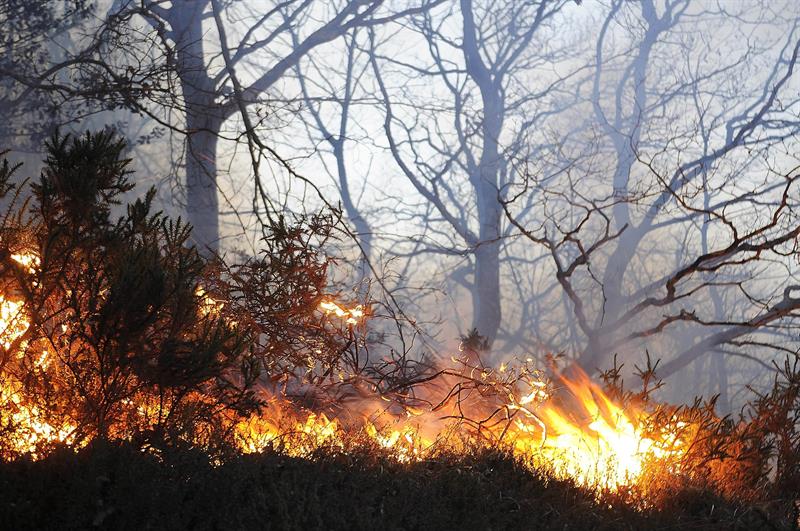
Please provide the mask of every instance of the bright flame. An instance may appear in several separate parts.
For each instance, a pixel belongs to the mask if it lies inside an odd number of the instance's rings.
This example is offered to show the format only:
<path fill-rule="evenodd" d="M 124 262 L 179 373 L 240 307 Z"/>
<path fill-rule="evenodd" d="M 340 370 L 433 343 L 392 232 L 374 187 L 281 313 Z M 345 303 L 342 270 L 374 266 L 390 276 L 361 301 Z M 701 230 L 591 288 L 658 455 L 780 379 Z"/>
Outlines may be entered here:
<path fill-rule="evenodd" d="M 283 422 L 286 426 L 282 429 L 279 425 L 280 421 L 276 422 L 264 417 L 255 416 L 245 421 L 238 423 L 236 427 L 236 438 L 241 450 L 246 453 L 253 453 L 262 451 L 271 446 L 278 448 L 288 455 L 295 457 L 307 457 L 316 450 L 324 447 L 329 448 L 343 448 L 343 441 L 344 433 L 336 419 L 331 420 L 324 414 L 309 413 L 304 421 L 298 420 Z"/>
<path fill-rule="evenodd" d="M 554 465 L 556 472 L 574 478 L 579 484 L 616 489 L 622 485 L 636 482 L 640 479 L 647 461 L 653 459 L 667 459 L 677 463 L 685 452 L 684 443 L 680 436 L 686 424 L 675 423 L 675 433 L 664 432 L 658 436 L 645 434 L 643 428 L 647 415 L 645 411 L 627 411 L 608 397 L 606 393 L 581 372 L 574 379 L 560 378 L 573 401 L 569 407 L 546 400 L 535 412 L 520 407 L 528 421 L 521 420 L 516 423 L 521 433 L 540 435 L 539 439 L 521 438 L 518 450 L 529 453 L 536 459 L 543 459 Z"/>
<path fill-rule="evenodd" d="M 319 305 L 320 309 L 329 315 L 332 314 L 339 318 L 344 319 L 347 324 L 353 325 L 357 324 L 363 318 L 365 314 L 363 306 L 359 305 L 352 309 L 348 309 L 332 301 L 322 301 Z"/>
<path fill-rule="evenodd" d="M 656 434 L 644 433 L 648 412 L 617 403 L 582 372 L 573 377 L 560 376 L 560 389 L 553 389 L 538 371 L 531 369 L 532 360 L 519 366 L 504 363 L 497 369 L 470 366 L 461 371 L 451 371 L 456 387 L 466 380 L 483 389 L 502 390 L 494 393 L 473 392 L 473 401 L 451 403 L 425 411 L 409 406 L 404 408 L 406 416 L 376 425 L 377 411 L 370 411 L 369 400 L 359 404 L 365 421 L 352 423 L 352 410 L 347 423 L 323 413 L 309 412 L 302 415 L 286 398 L 274 397 L 267 410 L 244 421 L 231 419 L 239 449 L 244 452 L 256 452 L 273 447 L 291 456 L 306 457 L 321 448 L 345 451 L 364 437 L 402 464 L 426 458 L 439 443 L 454 433 L 471 444 L 459 445 L 452 451 L 470 451 L 477 444 L 510 446 L 516 454 L 536 466 L 547 466 L 585 486 L 615 489 L 641 480 L 649 459 L 664 459 L 677 468 L 687 448 L 686 425 L 676 421 Z M 4 378 L 0 384 L 0 428 L 13 427 L 14 436 L 10 441 L 11 453 L 30 453 L 35 457 L 40 444 L 58 442 L 73 444 L 77 426 L 49 424 L 37 406 L 24 402 L 24 388 L 18 378 Z M 27 345 L 20 340 L 30 326 L 23 304 L 0 296 L 0 342 L 8 352 L 17 342 L 19 353 L 25 352 Z M 327 315 L 333 315 L 350 325 L 358 324 L 366 313 L 362 305 L 351 309 L 332 301 L 323 301 L 318 307 Z M 210 298 L 201 287 L 195 292 L 200 301 L 200 310 L 204 315 L 221 313 L 225 303 Z M 28 370 L 45 371 L 58 364 L 57 358 L 42 348 Z M 138 411 L 143 423 L 158 416 L 158 404 L 149 404 L 148 397 L 137 397 Z M 35 255 L 15 255 L 15 260 L 33 271 L 39 265 Z M 493 418 L 497 411 L 506 411 L 505 421 L 473 423 L 463 421 L 469 418 Z"/>
<path fill-rule="evenodd" d="M 13 435 L 7 439 L 13 452 L 19 454 L 27 453 L 38 458 L 37 450 L 42 443 L 73 443 L 76 426 L 67 423 L 60 427 L 54 426 L 43 419 L 41 411 L 35 406 L 28 405 L 23 399 L 21 390 L 16 390 L 6 381 L 0 389 L 0 403 L 4 407 L 0 419 L 3 426 L 13 427 Z"/>
<path fill-rule="evenodd" d="M 34 274 L 39 266 L 41 262 L 40 258 L 37 254 L 33 253 L 15 253 L 11 254 L 11 258 L 22 266 L 27 268 L 29 273 Z"/>
<path fill-rule="evenodd" d="M 23 399 L 24 393 L 22 384 L 4 374 L 0 385 L 0 403 L 3 407 L 0 411 L 0 427 L 11 428 L 10 434 L 6 435 L 6 442 L 13 453 L 29 453 L 36 457 L 36 451 L 41 443 L 68 442 L 72 440 L 76 427 L 68 424 L 58 427 L 52 425 L 43 419 L 42 412 L 34 405 L 30 405 Z M 7 351 L 13 344 L 24 335 L 30 325 L 24 310 L 22 302 L 12 301 L 0 296 L 0 341 Z M 44 349 L 34 363 L 34 369 L 41 370 L 46 369 L 49 363 L 49 351 Z M 25 348 L 22 344 L 20 351 Z"/>
<path fill-rule="evenodd" d="M 508 402 L 502 406 L 510 412 L 508 423 L 484 424 L 478 438 L 473 435 L 472 444 L 452 446 L 452 451 L 465 452 L 475 448 L 475 443 L 488 446 L 509 444 L 514 453 L 533 466 L 548 468 L 561 477 L 571 478 L 579 484 L 592 488 L 615 489 L 641 481 L 650 460 L 663 460 L 675 472 L 688 447 L 689 426 L 676 420 L 652 433 L 647 432 L 649 412 L 629 406 L 624 407 L 611 398 L 582 372 L 575 370 L 576 376 L 559 378 L 559 388 L 553 389 L 538 372 L 503 364 L 496 372 L 490 369 L 475 369 L 473 377 L 487 383 L 497 376 L 513 379 L 521 374 L 526 376 L 522 390 L 517 385 L 508 396 Z M 460 414 L 477 418 L 485 417 L 488 398 L 481 396 L 475 404 L 462 403 L 452 406 L 450 411 L 415 411 L 404 418 L 396 418 L 380 427 L 371 418 L 381 416 L 362 404 L 360 409 L 365 411 L 362 428 L 348 424 L 342 424 L 322 414 L 309 413 L 305 418 L 295 416 L 291 403 L 283 402 L 269 414 L 240 423 L 237 427 L 237 437 L 244 452 L 258 452 L 272 445 L 293 456 L 304 457 L 321 446 L 346 450 L 351 447 L 358 431 L 402 464 L 426 458 L 439 443 L 446 449 L 453 433 L 460 434 L 456 439 L 464 441 L 471 423 L 443 423 L 442 418 L 456 419 Z"/>
<path fill-rule="evenodd" d="M 0 295 L 0 341 L 5 349 L 8 350 L 14 341 L 21 337 L 27 330 L 29 326 L 29 322 L 23 312 L 23 303 L 15 301 L 8 300 Z"/>
<path fill-rule="evenodd" d="M 365 426 L 365 432 L 369 438 L 373 440 L 382 448 L 388 451 L 390 455 L 400 462 L 405 463 L 413 461 L 422 457 L 426 448 L 430 446 L 419 434 L 417 430 L 409 426 L 404 426 L 399 429 L 385 430 L 379 430 L 371 421 L 366 421 Z"/>
<path fill-rule="evenodd" d="M 203 316 L 210 316 L 208 315 L 216 316 L 224 309 L 224 302 L 219 301 L 210 297 L 202 287 L 198 286 L 195 291 L 195 296 L 200 299 L 199 310 Z"/>

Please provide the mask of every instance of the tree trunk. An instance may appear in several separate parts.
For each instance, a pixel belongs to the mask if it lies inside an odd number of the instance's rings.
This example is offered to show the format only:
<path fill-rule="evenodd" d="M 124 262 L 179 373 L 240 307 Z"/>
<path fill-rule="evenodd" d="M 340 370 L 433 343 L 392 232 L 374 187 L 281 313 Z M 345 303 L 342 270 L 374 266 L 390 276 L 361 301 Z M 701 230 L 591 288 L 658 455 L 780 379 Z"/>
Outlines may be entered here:
<path fill-rule="evenodd" d="M 362 254 L 358 269 L 360 288 L 365 288 L 363 281 L 370 277 L 371 273 L 369 263 L 372 254 L 373 236 L 371 227 L 354 202 L 349 183 L 347 169 L 345 164 L 344 135 L 332 142 L 333 150 L 337 163 L 337 171 L 341 193 L 342 204 L 347 215 L 354 227 L 356 237 Z"/>
<path fill-rule="evenodd" d="M 216 149 L 218 140 L 219 128 L 211 117 L 200 112 L 187 113 L 187 124 L 189 132 L 186 144 L 186 167 L 187 211 L 188 219 L 193 227 L 193 239 L 199 249 L 210 252 L 217 252 L 219 243 L 217 182 L 216 178 Z"/>
<path fill-rule="evenodd" d="M 218 106 L 213 102 L 216 92 L 213 80 L 208 76 L 204 51 L 202 17 L 209 2 L 201 0 L 189 2 L 173 2 L 170 21 L 176 35 L 176 46 L 180 81 L 185 105 L 187 137 L 186 142 L 186 168 L 187 214 L 189 222 L 193 225 L 193 240 L 202 251 L 217 252 L 219 242 L 216 152 L 218 138 L 222 123 Z"/>
<path fill-rule="evenodd" d="M 475 282 L 472 292 L 473 314 L 473 326 L 491 345 L 496 338 L 501 321 L 500 283 L 499 241 L 480 243 L 475 253 Z"/>
<path fill-rule="evenodd" d="M 484 106 L 482 131 L 483 135 L 483 147 L 482 154 L 472 181 L 477 197 L 477 207 L 479 226 L 479 241 L 475 250 L 475 261 L 474 286 L 472 291 L 473 313 L 473 327 L 486 338 L 490 347 L 496 338 L 501 322 L 500 259 L 500 242 L 502 211 L 498 198 L 498 178 L 500 159 L 498 141 L 503 122 L 503 104 L 502 97 L 493 87 L 488 91 L 486 86 L 481 86 Z"/>

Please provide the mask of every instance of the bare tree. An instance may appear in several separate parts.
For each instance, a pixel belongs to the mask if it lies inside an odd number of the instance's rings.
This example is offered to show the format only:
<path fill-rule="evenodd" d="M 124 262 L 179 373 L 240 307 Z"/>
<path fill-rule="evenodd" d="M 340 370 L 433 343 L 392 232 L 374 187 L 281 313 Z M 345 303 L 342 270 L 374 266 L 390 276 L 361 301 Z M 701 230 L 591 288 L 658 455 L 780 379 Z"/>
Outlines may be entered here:
<path fill-rule="evenodd" d="M 342 71 L 337 72 L 332 68 L 323 66 L 313 57 L 309 57 L 308 66 L 298 63 L 295 68 L 298 83 L 303 97 L 306 127 L 316 155 L 320 157 L 322 163 L 335 182 L 345 212 L 353 225 L 360 249 L 363 255 L 359 273 L 361 280 L 369 275 L 368 264 L 373 254 L 373 229 L 359 205 L 359 195 L 348 160 L 348 149 L 355 141 L 366 140 L 367 132 L 359 132 L 356 139 L 357 116 L 353 116 L 353 106 L 364 104 L 364 100 L 368 99 L 370 104 L 374 103 L 373 98 L 367 98 L 362 87 L 362 80 L 369 72 L 369 63 L 365 59 L 366 55 L 359 45 L 359 37 L 366 33 L 355 30 L 343 37 L 345 50 Z M 295 47 L 299 44 L 299 36 L 293 31 L 292 36 Z M 333 160 L 329 162 L 326 154 L 330 155 Z M 335 107 L 331 111 L 326 107 Z M 329 149 L 323 148 L 326 143 Z"/>
<path fill-rule="evenodd" d="M 433 208 L 433 218 L 419 216 L 420 224 L 428 226 L 433 237 L 413 252 L 418 255 L 468 256 L 470 278 L 461 277 L 472 295 L 472 326 L 492 344 L 502 323 L 501 267 L 504 238 L 507 234 L 498 192 L 506 185 L 511 162 L 528 151 L 530 135 L 549 113 L 548 106 L 558 106 L 558 88 L 568 76 L 545 73 L 546 67 L 562 59 L 564 51 L 548 43 L 554 21 L 567 2 L 512 1 L 476 3 L 464 0 L 418 16 L 409 31 L 422 41 L 417 45 L 426 56 L 417 62 L 385 52 L 377 38 L 372 39 L 371 59 L 377 88 L 383 101 L 385 142 L 400 171 L 420 197 Z M 425 87 L 427 99 L 420 101 L 421 94 L 408 87 Z M 413 210 L 413 201 L 405 203 Z"/>
<path fill-rule="evenodd" d="M 65 110 L 62 103 L 49 92 L 45 79 L 67 68 L 59 49 L 58 41 L 63 39 L 67 32 L 84 21 L 91 11 L 91 3 L 83 0 L 68 0 L 55 2 L 11 0 L 1 0 L 0 5 L 0 20 L 6 36 L 0 44 L 0 119 L 0 141 L 3 147 L 29 151 L 37 149 L 59 121 L 64 118 Z"/>
<path fill-rule="evenodd" d="M 258 5 L 243 1 L 217 1 L 117 0 L 110 11 L 105 32 L 129 35 L 141 20 L 152 29 L 145 39 L 137 34 L 136 41 L 147 40 L 152 46 L 150 50 L 140 51 L 115 65 L 100 60 L 98 66 L 87 60 L 82 63 L 96 74 L 98 69 L 112 78 L 125 75 L 147 85 L 141 94 L 154 105 L 148 109 L 170 126 L 178 128 L 186 134 L 186 183 L 188 216 L 195 229 L 194 238 L 202 245 L 214 250 L 219 244 L 217 164 L 218 141 L 225 136 L 224 124 L 238 115 L 254 129 L 265 119 L 268 92 L 314 48 L 338 38 L 357 27 L 371 27 L 421 12 L 437 2 L 427 0 L 395 10 L 381 0 L 371 1 L 354 0 L 333 3 L 295 0 Z M 142 67 L 148 60 L 167 73 L 165 78 L 147 79 L 156 69 Z M 164 116 L 163 108 L 177 111 L 177 116 Z M 269 203 L 268 193 L 261 191 L 260 201 Z M 229 137 L 236 139 L 239 133 L 233 130 Z"/>
<path fill-rule="evenodd" d="M 612 0 L 605 12 L 597 43 L 594 80 L 588 98 L 600 136 L 592 167 L 578 166 L 559 182 L 544 186 L 531 175 L 520 176 L 520 188 L 508 187 L 507 214 L 525 237 L 543 246 L 550 255 L 556 280 L 569 299 L 580 333 L 578 362 L 589 369 L 605 365 L 616 352 L 632 356 L 661 341 L 659 352 L 667 359 L 658 372 L 665 377 L 706 354 L 748 356 L 746 351 L 731 352 L 730 348 L 751 345 L 781 349 L 799 303 L 792 290 L 797 282 L 789 261 L 798 235 L 796 170 L 791 154 L 800 122 L 797 117 L 796 68 L 800 42 L 798 20 L 783 18 L 771 4 L 741 6 L 740 12 L 678 0 L 646 1 L 633 4 Z M 535 191 L 547 199 L 537 218 L 511 206 Z M 717 389 L 721 391 L 727 375 L 718 363 Z"/>

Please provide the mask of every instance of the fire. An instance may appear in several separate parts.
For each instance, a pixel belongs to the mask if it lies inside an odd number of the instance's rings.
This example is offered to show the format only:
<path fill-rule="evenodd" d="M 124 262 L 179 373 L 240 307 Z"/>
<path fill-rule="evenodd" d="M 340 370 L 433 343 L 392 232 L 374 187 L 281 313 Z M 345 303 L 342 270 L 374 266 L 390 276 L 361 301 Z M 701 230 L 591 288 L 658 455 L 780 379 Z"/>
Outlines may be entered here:
<path fill-rule="evenodd" d="M 319 307 L 325 314 L 331 314 L 344 320 L 347 324 L 352 325 L 358 324 L 358 323 L 365 315 L 364 309 L 362 305 L 359 305 L 351 309 L 348 309 L 332 301 L 329 300 L 320 302 Z"/>
<path fill-rule="evenodd" d="M 656 434 L 646 433 L 648 412 L 629 407 L 625 408 L 614 401 L 582 372 L 573 378 L 561 377 L 562 387 L 551 396 L 546 382 L 537 380 L 528 382 L 531 390 L 517 398 L 512 394 L 507 408 L 518 413 L 512 424 L 504 429 L 506 440 L 513 441 L 511 449 L 517 455 L 536 467 L 547 467 L 561 477 L 567 477 L 586 487 L 614 490 L 640 481 L 650 460 L 667 460 L 675 471 L 686 450 L 686 424 L 678 422 Z M 241 448 L 248 452 L 258 452 L 271 445 L 281 447 L 289 456 L 306 457 L 319 447 L 348 449 L 353 430 L 322 414 L 309 413 L 304 419 L 296 419 L 281 427 L 265 418 L 256 417 L 238 426 Z M 414 417 L 415 427 L 399 418 L 394 425 L 380 428 L 368 418 L 363 421 L 362 433 L 374 444 L 400 463 L 407 463 L 428 457 L 437 444 L 453 426 L 443 426 L 431 411 Z M 421 436 L 419 425 L 435 432 L 434 440 L 428 440 Z M 491 372 L 487 371 L 480 376 L 487 379 Z M 494 427 L 494 435 L 499 435 L 499 427 Z M 456 451 L 469 451 L 466 446 Z"/>
<path fill-rule="evenodd" d="M 195 295 L 199 300 L 199 310 L 203 316 L 213 315 L 211 316 L 218 315 L 224 307 L 224 302 L 219 301 L 209 296 L 205 290 L 199 286 L 195 290 Z"/>
<path fill-rule="evenodd" d="M 19 264 L 26 268 L 29 274 L 34 274 L 40 265 L 41 261 L 40 257 L 34 253 L 15 253 L 11 254 L 11 258 Z"/>
<path fill-rule="evenodd" d="M 40 444 L 60 442 L 68 443 L 72 441 L 76 427 L 67 423 L 60 426 L 55 426 L 45 420 L 39 408 L 26 402 L 22 383 L 4 373 L 0 387 L 0 403 L 2 407 L 0 414 L 0 429 L 10 429 L 10 434 L 6 436 L 6 444 L 13 453 L 28 453 L 35 457 Z M 20 341 L 30 326 L 23 303 L 0 295 L 0 343 L 7 352 L 18 342 L 18 355 L 27 347 L 26 342 Z M 16 262 L 24 267 L 29 274 L 34 274 L 40 263 L 38 255 L 31 253 L 15 253 L 10 256 Z M 43 348 L 33 363 L 33 370 L 44 370 L 49 366 L 50 352 Z"/>
<path fill-rule="evenodd" d="M 3 412 L 0 417 L 3 427 L 13 427 L 13 436 L 9 438 L 11 450 L 18 454 L 29 453 L 33 458 L 38 457 L 38 449 L 41 444 L 64 443 L 73 443 L 76 426 L 67 423 L 59 427 L 53 425 L 44 420 L 39 409 L 26 403 L 20 390 L 4 381 L 4 385 L 0 389 L 0 402 L 3 406 Z"/>
<path fill-rule="evenodd" d="M 11 436 L 7 436 L 7 443 L 13 453 L 29 453 L 35 457 L 40 443 L 71 442 L 76 427 L 71 425 L 55 426 L 44 420 L 42 413 L 36 406 L 28 404 L 24 399 L 24 392 L 22 384 L 5 374 L 0 385 L 0 403 L 3 409 L 0 413 L 0 428 L 11 428 Z M 24 335 L 29 326 L 22 303 L 0 296 L 0 341 L 5 349 L 9 350 L 14 343 Z M 34 364 L 34 369 L 45 369 L 49 362 L 49 352 L 43 349 Z"/>
<path fill-rule="evenodd" d="M 10 349 L 13 342 L 22 336 L 28 329 L 29 323 L 22 311 L 23 304 L 20 302 L 8 300 L 0 295 L 0 341 L 6 350 Z"/>
<path fill-rule="evenodd" d="M 331 420 L 323 413 L 318 415 L 312 412 L 303 420 L 294 419 L 287 422 L 277 422 L 261 416 L 255 416 L 245 421 L 238 423 L 236 427 L 236 438 L 241 450 L 246 453 L 256 453 L 270 447 L 278 448 L 288 455 L 295 457 L 307 457 L 319 448 L 342 448 L 344 433 L 341 429 L 337 420 Z M 279 426 L 285 424 L 283 428 Z"/>
<path fill-rule="evenodd" d="M 376 442 L 378 446 L 388 451 L 391 456 L 401 463 L 407 463 L 422 458 L 425 454 L 426 449 L 432 446 L 420 436 L 419 431 L 410 426 L 404 426 L 399 429 L 394 429 L 380 430 L 371 421 L 366 421 L 365 426 L 365 432 L 369 438 Z"/>
<path fill-rule="evenodd" d="M 497 370 L 479 367 L 447 372 L 454 382 L 469 380 L 480 388 L 495 389 L 495 393 L 472 393 L 469 400 L 423 409 L 404 405 L 405 416 L 396 414 L 387 422 L 376 404 L 373 412 L 368 404 L 381 401 L 364 401 L 356 409 L 361 412 L 361 422 L 353 410 L 348 413 L 346 421 L 319 411 L 301 411 L 280 394 L 271 398 L 263 411 L 244 420 L 230 419 L 238 449 L 243 452 L 259 452 L 271 447 L 295 457 L 308 457 L 321 448 L 337 451 L 346 451 L 366 442 L 402 463 L 425 459 L 455 433 L 470 444 L 454 445 L 451 451 L 464 452 L 475 448 L 475 444 L 508 448 L 532 466 L 544 466 L 585 486 L 612 489 L 641 481 L 649 460 L 667 460 L 676 470 L 688 446 L 686 425 L 679 422 L 659 430 L 648 427 L 648 411 L 617 402 L 579 370 L 573 377 L 559 376 L 555 386 L 531 366 L 532 359 L 521 365 L 503 363 Z M 23 386 L 18 379 L 4 377 L 0 390 L 2 428 L 13 427 L 15 436 L 11 443 L 12 453 L 29 453 L 34 456 L 42 443 L 72 443 L 77 427 L 68 424 L 55 426 L 45 420 L 38 408 L 25 402 Z M 27 346 L 21 341 L 29 326 L 23 304 L 0 296 L 0 340 L 7 351 L 15 345 L 22 352 Z M 329 299 L 320 303 L 319 308 L 325 315 L 332 315 L 349 325 L 361 323 L 366 313 L 363 305 L 350 308 Z M 221 313 L 225 303 L 210 298 L 201 287 L 195 292 L 200 301 L 199 311 L 205 315 Z M 48 370 L 58 359 L 42 348 L 36 355 L 32 370 Z M 149 407 L 148 397 L 137 397 L 141 418 L 156 418 L 155 406 Z M 506 411 L 505 421 L 497 422 L 468 422 L 469 418 L 494 418 L 498 411 Z M 33 273 L 38 264 L 35 258 L 14 258 Z M 437 404 L 434 394 L 428 403 Z M 391 402 L 390 397 L 375 397 Z"/>
<path fill-rule="evenodd" d="M 644 433 L 648 412 L 623 408 L 608 397 L 606 393 L 580 371 L 574 379 L 560 378 L 571 400 L 570 407 L 547 400 L 535 413 L 523 408 L 526 418 L 536 418 L 534 423 L 518 421 L 520 432 L 540 435 L 541 439 L 532 443 L 523 437 L 521 450 L 532 454 L 535 458 L 548 460 L 558 473 L 572 478 L 580 484 L 615 489 L 622 485 L 634 483 L 640 480 L 648 460 L 658 459 L 678 463 L 685 452 L 683 437 L 685 424 L 676 422 L 673 430 L 655 435 Z"/>

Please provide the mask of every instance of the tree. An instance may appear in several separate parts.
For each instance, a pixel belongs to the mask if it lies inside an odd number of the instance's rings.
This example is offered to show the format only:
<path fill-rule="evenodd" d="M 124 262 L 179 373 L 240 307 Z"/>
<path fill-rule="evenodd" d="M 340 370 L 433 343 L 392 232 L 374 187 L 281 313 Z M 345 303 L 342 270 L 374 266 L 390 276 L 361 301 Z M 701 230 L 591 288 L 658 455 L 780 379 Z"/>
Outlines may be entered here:
<path fill-rule="evenodd" d="M 579 332 L 574 344 L 579 363 L 588 368 L 605 365 L 615 353 L 633 357 L 649 346 L 665 359 L 658 372 L 663 377 L 710 353 L 756 359 L 745 351 L 749 344 L 781 350 L 798 305 L 793 291 L 796 280 L 789 263 L 797 233 L 795 175 L 791 152 L 800 123 L 796 115 L 796 68 L 800 43 L 797 19 L 784 19 L 765 4 L 736 13 L 677 0 L 659 2 L 610 2 L 599 31 L 592 89 L 587 96 L 600 137 L 587 138 L 599 146 L 589 165 L 577 165 L 561 182 L 542 187 L 531 174 L 520 176 L 522 187 L 509 193 L 509 205 L 532 193 L 548 198 L 545 218 L 525 214 L 524 204 L 506 211 L 527 238 L 544 246 L 551 258 L 556 279 L 568 297 Z M 749 44 L 721 58 L 718 50 L 731 46 L 731 39 Z M 782 27 L 774 40 L 765 28 Z M 718 363 L 718 379 L 728 378 Z"/>
<path fill-rule="evenodd" d="M 92 4 L 84 0 L 68 0 L 53 2 L 41 0 L 2 0 L 0 4 L 0 22 L 6 35 L 0 42 L 0 117 L 2 121 L 0 128 L 0 138 L 7 148 L 12 146 L 19 150 L 36 150 L 48 136 L 64 111 L 47 87 L 47 79 L 65 67 L 55 42 L 70 29 L 82 23 L 92 10 Z"/>
<path fill-rule="evenodd" d="M 457 5 L 442 6 L 441 11 L 428 11 L 415 19 L 414 30 L 428 56 L 418 63 L 391 57 L 373 37 L 371 54 L 374 76 L 382 100 L 385 140 L 399 170 L 436 215 L 432 221 L 409 205 L 424 227 L 430 225 L 436 241 L 424 244 L 414 255 L 439 254 L 470 257 L 471 279 L 466 281 L 472 301 L 472 326 L 491 343 L 496 339 L 502 320 L 501 254 L 508 231 L 504 225 L 500 192 L 507 184 L 514 160 L 531 153 L 531 135 L 550 111 L 541 112 L 541 107 L 558 106 L 558 88 L 570 75 L 541 76 L 545 78 L 532 90 L 525 78 L 545 63 L 558 61 L 565 51 L 547 43 L 556 16 L 567 2 L 519 1 L 480 3 L 464 0 Z M 422 96 L 412 91 L 415 86 L 423 87 L 429 99 L 422 105 L 415 104 Z"/>
<path fill-rule="evenodd" d="M 307 128 L 310 140 L 316 147 L 315 152 L 321 159 L 323 166 L 327 169 L 326 151 L 319 144 L 327 144 L 333 159 L 333 167 L 329 172 L 336 183 L 344 210 L 352 223 L 360 250 L 363 255 L 358 274 L 362 280 L 369 276 L 369 261 L 373 256 L 373 230 L 359 203 L 351 168 L 348 163 L 348 148 L 367 138 L 368 133 L 362 131 L 360 139 L 356 139 L 354 131 L 359 125 L 352 108 L 363 103 L 361 98 L 369 98 L 362 84 L 362 79 L 369 74 L 369 63 L 365 60 L 366 54 L 360 49 L 359 38 L 364 32 L 353 31 L 343 37 L 346 58 L 342 72 L 325 69 L 311 56 L 305 69 L 299 62 L 295 67 L 296 77 L 302 93 L 305 111 L 302 115 L 308 123 Z M 293 32 L 293 46 L 299 46 L 299 37 Z M 331 106 L 335 107 L 331 112 L 326 109 Z"/>
<path fill-rule="evenodd" d="M 236 138 L 240 134 L 224 132 L 224 124 L 237 117 L 242 121 L 256 175 L 259 182 L 258 165 L 264 156 L 281 157 L 258 138 L 258 129 L 267 119 L 270 92 L 277 90 L 285 74 L 293 68 L 313 49 L 340 37 L 356 27 L 373 27 L 423 11 L 440 0 L 424 1 L 417 5 L 395 11 L 385 7 L 383 1 L 348 1 L 335 4 L 303 1 L 278 2 L 265 10 L 245 2 L 226 2 L 214 0 L 168 2 L 163 0 L 138 2 L 116 0 L 93 48 L 107 50 L 104 55 L 82 53 L 79 62 L 83 81 L 104 80 L 96 91 L 99 98 L 119 98 L 148 112 L 162 123 L 185 134 L 185 175 L 187 210 L 195 241 L 212 252 L 219 246 L 217 162 L 219 138 Z M 273 207 L 269 194 L 258 181 L 253 202 L 255 215 Z M 303 36 L 291 44 L 291 35 L 294 28 L 303 28 Z M 151 31 L 142 30 L 136 21 L 144 21 Z M 174 120 L 170 111 L 176 111 L 182 118 Z"/>

